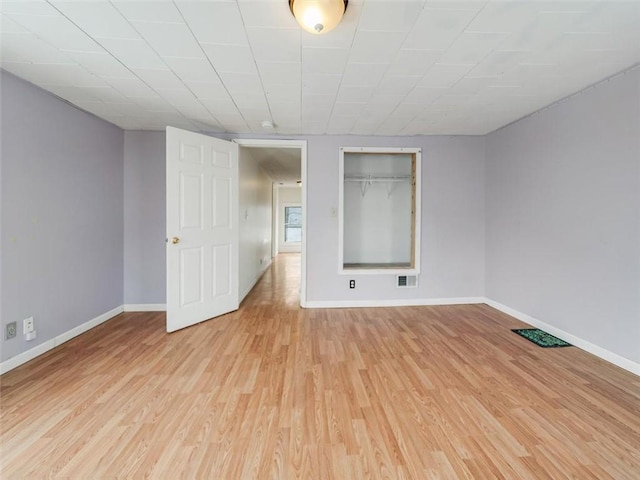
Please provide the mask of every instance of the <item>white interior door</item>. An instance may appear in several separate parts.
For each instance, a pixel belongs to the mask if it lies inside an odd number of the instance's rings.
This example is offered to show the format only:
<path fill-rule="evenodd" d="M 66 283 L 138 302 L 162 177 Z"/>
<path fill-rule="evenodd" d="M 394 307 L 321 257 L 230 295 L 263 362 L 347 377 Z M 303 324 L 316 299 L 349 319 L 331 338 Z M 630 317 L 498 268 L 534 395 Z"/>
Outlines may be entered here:
<path fill-rule="evenodd" d="M 238 249 L 238 144 L 167 126 L 166 143 L 167 189 L 167 331 L 171 332 L 223 314 L 238 309 L 238 281 L 239 276 Z"/>

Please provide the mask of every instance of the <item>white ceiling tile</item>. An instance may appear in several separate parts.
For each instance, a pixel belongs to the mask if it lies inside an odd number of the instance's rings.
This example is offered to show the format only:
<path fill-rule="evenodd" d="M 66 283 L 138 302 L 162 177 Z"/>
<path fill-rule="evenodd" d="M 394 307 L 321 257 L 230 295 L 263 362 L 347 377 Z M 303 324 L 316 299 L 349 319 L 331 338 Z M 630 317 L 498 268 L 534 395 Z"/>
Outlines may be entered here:
<path fill-rule="evenodd" d="M 365 103 L 352 103 L 336 102 L 333 107 L 332 115 L 339 116 L 356 116 L 360 114 L 365 108 L 367 104 Z"/>
<path fill-rule="evenodd" d="M 488 55 L 468 73 L 468 76 L 477 77 L 483 77 L 500 76 L 514 67 L 530 58 L 532 52 L 512 51 L 502 51 L 498 50 L 493 52 Z"/>
<path fill-rule="evenodd" d="M 205 43 L 248 46 L 244 25 L 236 2 L 222 2 L 187 1 L 177 3 L 178 8 L 200 43 Z"/>
<path fill-rule="evenodd" d="M 83 32 L 69 20 L 61 15 L 15 15 L 11 18 L 16 22 L 56 48 L 63 50 L 69 50 L 91 52 L 102 52 L 103 50 L 97 43 Z"/>
<path fill-rule="evenodd" d="M 389 68 L 389 73 L 396 75 L 424 75 L 430 67 L 438 61 L 444 52 L 436 50 L 420 50 L 401 49 L 397 53 Z"/>
<path fill-rule="evenodd" d="M 430 133 L 486 133 L 640 62 L 640 2 L 579 1 L 529 2 L 389 0 L 351 0 L 343 22 L 328 35 L 315 36 L 302 31 L 294 22 L 286 3 L 279 0 L 175 1 L 152 2 L 115 0 L 111 3 L 102 1 L 53 2 L 60 10 L 45 2 L 2 2 L 1 49 L 4 68 L 125 128 L 163 129 L 167 123 L 196 131 L 263 132 L 259 122 L 268 117 L 276 122 L 275 133 L 397 134 Z"/>
<path fill-rule="evenodd" d="M 100 38 L 99 41 L 103 48 L 129 68 L 160 69 L 167 67 L 160 58 L 143 39 Z"/>
<path fill-rule="evenodd" d="M 303 131 L 308 132 L 312 135 L 318 135 L 326 133 L 327 120 L 310 120 L 304 119 L 301 126 Z"/>
<path fill-rule="evenodd" d="M 228 98 L 228 94 L 224 86 L 220 81 L 211 83 L 209 82 L 204 82 L 186 81 L 185 84 L 194 95 L 196 97 L 201 100 L 206 99 Z"/>
<path fill-rule="evenodd" d="M 414 118 L 418 115 L 425 109 L 425 105 L 421 103 L 400 103 L 393 112 L 390 116 L 390 118 L 399 119 L 410 119 Z"/>
<path fill-rule="evenodd" d="M 534 20 L 537 13 L 542 6 L 543 2 L 523 1 L 519 2 L 513 1 L 490 1 L 486 5 L 473 19 L 470 24 L 466 27 L 466 32 L 512 32 L 521 30 L 526 27 Z"/>
<path fill-rule="evenodd" d="M 459 109 L 465 105 L 473 96 L 469 94 L 465 95 L 446 94 L 439 97 L 432 102 L 429 106 L 429 108 L 440 107 L 444 106 L 449 107 L 455 107 Z"/>
<path fill-rule="evenodd" d="M 407 76 L 385 75 L 375 90 L 376 94 L 391 95 L 406 95 L 416 86 L 421 77 L 419 76 Z"/>
<path fill-rule="evenodd" d="M 127 68 L 110 54 L 104 51 L 100 53 L 98 52 L 85 52 L 65 51 L 65 54 L 94 74 L 103 77 L 128 77 L 132 78 L 136 76 Z"/>
<path fill-rule="evenodd" d="M 220 112 L 213 110 L 209 109 L 223 125 L 234 124 L 245 124 L 246 129 L 246 122 L 243 117 L 237 109 L 235 112 Z"/>
<path fill-rule="evenodd" d="M 201 120 L 205 119 L 208 120 L 215 120 L 210 111 L 200 103 L 196 103 L 186 106 L 184 105 L 180 106 L 176 106 L 177 110 L 186 117 L 189 118 Z"/>
<path fill-rule="evenodd" d="M 200 102 L 211 112 L 218 118 L 222 115 L 228 115 L 232 114 L 235 115 L 239 115 L 237 107 L 231 98 L 227 95 L 226 97 L 214 98 L 216 99 L 206 98 L 200 99 Z"/>
<path fill-rule="evenodd" d="M 168 88 L 155 88 L 154 90 L 164 99 L 171 105 L 193 105 L 199 103 L 197 98 L 193 94 L 186 86 L 181 87 Z"/>
<path fill-rule="evenodd" d="M 245 94 L 234 97 L 234 101 L 239 110 L 242 112 L 249 109 L 252 110 L 259 110 L 264 112 L 268 112 L 268 106 L 267 101 L 263 93 L 257 93 L 253 94 L 249 93 L 245 93 Z"/>
<path fill-rule="evenodd" d="M 403 48 L 414 49 L 446 50 L 464 30 L 477 13 L 476 8 L 470 9 L 433 8 L 431 3 L 428 3 L 419 16 L 415 25 L 404 42 Z M 458 6 L 458 2 L 450 2 L 450 6 Z"/>
<path fill-rule="evenodd" d="M 392 61 L 396 53 L 402 44 L 406 36 L 405 32 L 363 31 L 359 29 L 356 33 L 349 58 L 350 63 L 387 63 Z"/>
<path fill-rule="evenodd" d="M 221 83 L 220 79 L 207 58 L 203 56 L 201 57 L 163 57 L 162 59 L 169 69 L 170 69 L 184 82 L 195 81 L 193 82 Z"/>
<path fill-rule="evenodd" d="M 332 116 L 327 127 L 327 134 L 341 134 L 350 133 L 358 118 L 357 116 Z"/>
<path fill-rule="evenodd" d="M 298 25 L 289 8 L 287 3 L 283 2 L 263 1 L 250 0 L 246 1 L 240 0 L 238 3 L 243 22 L 246 27 L 262 27 L 299 29 Z"/>
<path fill-rule="evenodd" d="M 340 87 L 341 79 L 341 75 L 304 74 L 302 81 L 302 91 L 315 94 L 324 94 L 335 95 Z"/>
<path fill-rule="evenodd" d="M 174 111 L 174 107 L 173 107 L 165 100 L 156 93 L 153 97 L 149 96 L 143 97 L 128 97 L 126 98 L 136 105 L 143 111 L 147 112 L 152 111 L 158 112 L 159 111 Z"/>
<path fill-rule="evenodd" d="M 358 28 L 364 30 L 391 31 L 408 31 L 415 23 L 425 4 L 425 0 L 397 0 L 393 2 L 385 1 L 374 1 L 364 3 L 359 21 Z"/>
<path fill-rule="evenodd" d="M 203 49 L 217 72 L 252 74 L 256 73 L 256 65 L 249 46 L 235 45 L 224 45 L 202 44 Z"/>
<path fill-rule="evenodd" d="M 3 14 L 8 14 L 43 15 L 56 16 L 60 14 L 50 3 L 44 0 L 31 0 L 27 1 L 23 0 L 14 1 L 8 0 L 3 0 L 0 6 L 0 8 Z"/>
<path fill-rule="evenodd" d="M 301 94 L 301 89 L 299 85 L 295 86 L 283 85 L 278 85 L 275 84 L 265 87 L 265 92 L 270 103 L 273 101 L 278 102 L 288 102 L 299 101 Z"/>
<path fill-rule="evenodd" d="M 342 84 L 339 89 L 337 97 L 337 101 L 343 102 L 347 102 L 366 103 L 373 94 L 376 86 L 371 86 L 349 85 Z"/>
<path fill-rule="evenodd" d="M 221 72 L 220 75 L 222 81 L 228 91 L 233 95 L 247 93 L 262 93 L 262 86 L 261 81 L 257 73 L 255 74 L 235 73 Z"/>
<path fill-rule="evenodd" d="M 0 14 L 0 35 L 23 34 L 30 34 L 29 30 L 17 23 L 8 16 Z"/>
<path fill-rule="evenodd" d="M 203 57 L 204 55 L 200 46 L 187 26 L 181 23 L 160 23 L 138 22 L 131 22 L 134 28 L 142 36 L 158 55 L 163 56 L 192 57 Z"/>
<path fill-rule="evenodd" d="M 272 116 L 273 122 L 276 127 L 278 131 L 286 130 L 291 131 L 299 128 L 301 121 L 301 115 L 299 111 L 297 112 L 273 113 Z"/>
<path fill-rule="evenodd" d="M 173 2 L 169 1 L 154 1 L 152 6 L 149 1 L 139 0 L 112 0 L 111 2 L 115 7 L 128 21 L 134 21 L 172 23 L 183 23 L 183 18 Z"/>
<path fill-rule="evenodd" d="M 85 69 L 79 65 L 57 64 L 31 64 L 22 63 L 18 64 L 11 64 L 11 72 L 40 85 L 82 86 L 107 86 L 104 80 L 90 73 Z"/>
<path fill-rule="evenodd" d="M 183 88 L 183 83 L 173 72 L 168 69 L 147 69 L 133 68 L 132 70 L 139 78 L 153 89 L 164 88 Z"/>
<path fill-rule="evenodd" d="M 349 49 L 323 48 L 307 47 L 302 49 L 302 60 L 303 58 L 302 68 L 303 72 L 307 73 L 326 74 L 343 74 L 349 55 Z"/>
<path fill-rule="evenodd" d="M 268 62 L 266 63 L 258 63 L 258 71 L 265 87 L 272 85 L 276 85 L 299 86 L 301 82 L 301 63 L 274 63 Z"/>
<path fill-rule="evenodd" d="M 454 86 L 449 89 L 449 92 L 460 95 L 469 94 L 476 94 L 488 86 L 501 81 L 501 75 L 484 77 L 478 76 L 472 76 L 470 74 L 458 81 Z"/>
<path fill-rule="evenodd" d="M 10 33 L 1 32 L 0 41 L 0 55 L 3 62 L 42 63 L 76 64 L 75 62 L 65 54 L 32 34 Z"/>
<path fill-rule="evenodd" d="M 129 23 L 109 1 L 94 0 L 85 2 L 77 1 L 70 1 L 50 0 L 50 3 L 64 15 L 85 32 L 95 38 L 109 38 L 136 39 L 140 37 Z"/>
<path fill-rule="evenodd" d="M 132 78 L 126 77 L 101 77 L 111 86 L 121 92 L 127 97 L 145 97 L 156 98 L 159 96 L 151 88 L 137 77 Z"/>
<path fill-rule="evenodd" d="M 247 35 L 250 43 L 251 49 L 256 61 L 261 62 L 300 62 L 300 50 L 301 46 L 299 29 L 267 28 L 253 27 L 247 29 Z"/>
<path fill-rule="evenodd" d="M 465 32 L 459 36 L 445 53 L 440 58 L 437 62 L 447 64 L 478 64 L 491 52 L 496 48 L 499 43 L 508 36 L 503 33 Z"/>
<path fill-rule="evenodd" d="M 451 87 L 468 73 L 473 67 L 473 65 L 456 65 L 440 64 L 438 63 L 431 67 L 427 73 L 419 83 L 420 86 L 425 87 L 432 87 L 447 88 Z"/>
<path fill-rule="evenodd" d="M 381 109 L 386 112 L 394 109 L 405 99 L 406 95 L 396 95 L 382 94 L 374 93 L 367 103 L 367 108 L 375 107 L 373 108 L 377 110 Z"/>
<path fill-rule="evenodd" d="M 332 108 L 332 104 L 327 102 L 327 103 L 314 102 L 312 103 L 305 103 L 303 99 L 303 102 L 301 106 L 302 120 L 304 122 L 309 120 L 314 121 L 321 120 L 322 122 L 326 122 L 331 114 Z"/>
<path fill-rule="evenodd" d="M 541 11 L 536 14 L 534 20 L 526 27 L 509 35 L 507 38 L 500 43 L 499 50 L 543 51 L 558 37 L 565 31 L 571 31 L 573 25 L 580 16 L 580 13 L 572 11 Z M 546 2 L 546 6 L 552 2 Z"/>
<path fill-rule="evenodd" d="M 447 92 L 447 88 L 421 87 L 416 87 L 406 96 L 403 102 L 411 104 L 412 103 L 423 105 L 428 105 L 437 98 Z"/>
<path fill-rule="evenodd" d="M 342 85 L 376 86 L 383 77 L 388 68 L 388 64 L 374 63 L 347 63 L 342 80 Z"/>

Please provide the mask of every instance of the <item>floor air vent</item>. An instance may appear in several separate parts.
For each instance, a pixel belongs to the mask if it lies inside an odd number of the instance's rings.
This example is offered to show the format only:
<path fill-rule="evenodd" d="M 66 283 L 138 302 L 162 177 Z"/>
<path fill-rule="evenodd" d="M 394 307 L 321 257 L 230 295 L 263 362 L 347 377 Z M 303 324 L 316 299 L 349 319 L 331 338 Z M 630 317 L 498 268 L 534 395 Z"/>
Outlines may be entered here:
<path fill-rule="evenodd" d="M 413 288 L 417 287 L 417 276 L 415 275 L 397 275 L 397 287 L 400 288 Z"/>

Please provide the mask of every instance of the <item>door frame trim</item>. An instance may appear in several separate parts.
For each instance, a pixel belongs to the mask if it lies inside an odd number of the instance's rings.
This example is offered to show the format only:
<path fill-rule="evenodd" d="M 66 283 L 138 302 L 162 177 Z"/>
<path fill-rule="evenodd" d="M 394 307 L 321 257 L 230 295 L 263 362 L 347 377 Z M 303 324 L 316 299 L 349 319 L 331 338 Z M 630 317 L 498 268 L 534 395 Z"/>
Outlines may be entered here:
<path fill-rule="evenodd" d="M 259 148 L 295 148 L 300 150 L 301 160 L 301 170 L 302 192 L 301 202 L 303 215 L 302 216 L 302 232 L 301 255 L 300 306 L 305 309 L 307 305 L 307 279 L 306 275 L 307 265 L 306 257 L 307 247 L 307 140 L 263 139 L 242 139 L 236 138 L 231 141 L 237 143 L 240 147 Z"/>

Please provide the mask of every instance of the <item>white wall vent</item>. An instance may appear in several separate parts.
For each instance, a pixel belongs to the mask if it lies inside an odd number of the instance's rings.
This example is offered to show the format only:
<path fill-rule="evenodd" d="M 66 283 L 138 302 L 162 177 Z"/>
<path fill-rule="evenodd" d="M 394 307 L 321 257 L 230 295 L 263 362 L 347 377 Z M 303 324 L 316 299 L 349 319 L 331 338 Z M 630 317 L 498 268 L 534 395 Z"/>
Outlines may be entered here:
<path fill-rule="evenodd" d="M 417 275 L 397 275 L 397 288 L 413 288 L 417 287 Z"/>

